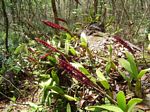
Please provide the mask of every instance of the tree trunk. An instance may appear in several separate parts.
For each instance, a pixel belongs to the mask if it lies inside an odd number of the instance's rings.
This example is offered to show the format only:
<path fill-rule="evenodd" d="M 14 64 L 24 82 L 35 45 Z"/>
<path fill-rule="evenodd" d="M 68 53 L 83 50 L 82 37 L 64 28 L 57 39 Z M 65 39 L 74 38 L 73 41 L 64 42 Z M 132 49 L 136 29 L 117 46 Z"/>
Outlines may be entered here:
<path fill-rule="evenodd" d="M 6 8 L 4 0 L 0 0 L 2 1 L 2 6 L 3 14 L 4 18 L 5 30 L 6 35 L 5 42 L 6 51 L 9 52 L 8 39 L 8 35 L 9 31 L 8 33 L 9 27 L 9 22 L 6 10 Z"/>
<path fill-rule="evenodd" d="M 97 11 L 98 1 L 99 0 L 94 0 L 94 5 L 93 3 L 94 7 L 94 18 L 96 18 Z"/>
<path fill-rule="evenodd" d="M 57 21 L 58 16 L 57 11 L 55 0 L 51 0 L 52 8 L 54 16 L 55 23 L 58 24 L 59 24 L 58 19 Z"/>

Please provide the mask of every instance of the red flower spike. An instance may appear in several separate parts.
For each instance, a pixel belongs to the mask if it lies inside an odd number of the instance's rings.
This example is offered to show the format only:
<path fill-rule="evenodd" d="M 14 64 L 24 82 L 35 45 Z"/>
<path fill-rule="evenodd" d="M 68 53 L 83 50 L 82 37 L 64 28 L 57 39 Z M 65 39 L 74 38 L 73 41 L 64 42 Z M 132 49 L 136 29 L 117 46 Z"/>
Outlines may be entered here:
<path fill-rule="evenodd" d="M 63 22 L 67 24 L 67 21 L 61 18 L 54 18 L 57 20 Z"/>
<path fill-rule="evenodd" d="M 124 46 L 126 48 L 133 54 L 136 53 L 134 51 L 126 41 L 122 39 L 118 36 L 114 36 L 114 37 L 116 40 L 118 42 Z"/>
<path fill-rule="evenodd" d="M 39 39 L 40 38 L 35 38 L 36 41 L 42 44 L 46 47 L 50 49 L 51 51 L 59 53 L 62 57 L 62 58 L 66 60 L 65 56 L 64 55 L 64 54 L 54 47 L 48 43 L 43 40 Z"/>
<path fill-rule="evenodd" d="M 44 54 L 44 55 L 39 58 L 41 59 L 45 59 L 48 55 L 49 57 L 50 53 L 48 53 Z"/>
<path fill-rule="evenodd" d="M 65 30 L 63 31 L 69 32 L 67 29 L 55 23 L 51 22 L 47 20 L 42 20 L 43 23 L 48 26 L 56 29 Z"/>
<path fill-rule="evenodd" d="M 42 44 L 54 52 L 56 52 L 60 53 L 61 52 L 46 42 L 38 38 L 35 38 L 36 41 Z"/>
<path fill-rule="evenodd" d="M 28 60 L 34 62 L 38 63 L 38 61 L 36 59 L 29 56 L 28 55 Z"/>
<path fill-rule="evenodd" d="M 87 78 L 84 74 L 74 67 L 69 63 L 61 59 L 59 59 L 59 63 L 60 67 L 61 67 L 70 74 L 73 76 L 71 77 L 73 77 L 81 83 L 88 86 L 96 88 L 98 88 L 97 85 L 94 84 L 91 80 Z"/>

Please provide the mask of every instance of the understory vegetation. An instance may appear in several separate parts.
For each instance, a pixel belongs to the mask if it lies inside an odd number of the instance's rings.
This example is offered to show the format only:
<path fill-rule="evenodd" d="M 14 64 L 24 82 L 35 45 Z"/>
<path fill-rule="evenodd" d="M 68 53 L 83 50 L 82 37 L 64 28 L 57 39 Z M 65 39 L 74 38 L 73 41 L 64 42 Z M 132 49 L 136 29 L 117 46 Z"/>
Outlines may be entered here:
<path fill-rule="evenodd" d="M 129 0 L 50 0 L 0 0 L 0 13 L 1 17 L 0 22 L 0 101 L 0 111 L 13 112 L 96 112 L 148 112 L 150 109 L 150 33 L 150 0 L 139 0 L 135 1 Z M 103 53 L 98 53 L 95 55 L 89 48 L 87 39 L 80 36 L 81 32 L 91 23 L 96 23 L 96 22 L 104 25 L 105 32 L 114 35 L 119 35 L 116 39 L 120 44 L 129 50 L 124 52 L 124 57 L 118 57 L 115 55 L 117 47 L 113 47 L 113 45 L 107 45 L 103 47 L 107 54 Z M 137 56 L 131 50 L 127 41 L 141 49 Z M 121 41 L 119 38 L 125 39 Z M 101 38 L 106 38 L 105 35 Z"/>

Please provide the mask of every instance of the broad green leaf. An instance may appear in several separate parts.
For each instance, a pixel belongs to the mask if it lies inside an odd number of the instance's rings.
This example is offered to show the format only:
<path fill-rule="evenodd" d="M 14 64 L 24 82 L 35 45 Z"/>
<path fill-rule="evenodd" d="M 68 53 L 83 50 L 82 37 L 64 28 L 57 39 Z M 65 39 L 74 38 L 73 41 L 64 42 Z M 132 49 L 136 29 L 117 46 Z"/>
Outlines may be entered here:
<path fill-rule="evenodd" d="M 98 78 L 98 82 L 99 80 L 100 82 L 104 87 L 105 89 L 109 89 L 110 87 L 109 83 L 108 82 L 101 71 L 98 69 L 97 68 L 96 73 Z"/>
<path fill-rule="evenodd" d="M 77 51 L 72 47 L 71 48 L 71 45 L 69 50 L 72 55 L 77 55 Z"/>
<path fill-rule="evenodd" d="M 51 85 L 52 85 L 53 81 L 52 78 L 49 78 L 47 81 L 39 83 L 41 84 L 39 85 L 43 88 L 46 88 Z"/>
<path fill-rule="evenodd" d="M 97 108 L 105 109 L 106 110 L 114 112 L 125 112 L 123 111 L 118 107 L 114 105 L 102 105 L 100 106 L 89 106 L 85 108 L 86 110 L 93 111 Z"/>
<path fill-rule="evenodd" d="M 138 98 L 134 98 L 130 100 L 127 105 L 127 112 L 132 112 L 133 108 L 134 110 L 135 105 L 142 102 L 142 99 Z"/>
<path fill-rule="evenodd" d="M 131 67 L 130 63 L 126 60 L 122 58 L 119 59 L 119 64 L 123 67 L 132 75 L 133 75 Z M 133 77 L 134 77 L 135 76 L 133 76 Z"/>
<path fill-rule="evenodd" d="M 85 69 L 80 63 L 74 62 L 76 63 L 71 63 L 71 65 L 78 69 L 89 78 L 92 82 L 96 84 L 96 78 L 93 77 L 87 70 L 88 69 Z"/>
<path fill-rule="evenodd" d="M 56 71 L 52 70 L 51 72 L 53 80 L 57 83 L 56 84 L 60 85 L 59 84 L 59 78 L 56 73 Z"/>
<path fill-rule="evenodd" d="M 123 91 L 119 91 L 117 95 L 117 99 L 118 107 L 120 107 L 124 112 L 126 109 L 126 99 Z"/>
<path fill-rule="evenodd" d="M 71 107 L 69 103 L 67 104 L 67 108 L 66 112 L 71 112 Z"/>
<path fill-rule="evenodd" d="M 65 39 L 71 40 L 72 37 L 71 36 L 69 33 L 66 33 L 67 38 Z"/>
<path fill-rule="evenodd" d="M 64 95 L 64 93 L 63 89 L 59 88 L 61 87 L 55 86 L 49 86 L 48 89 L 51 89 L 56 92 L 60 94 L 60 95 Z"/>
<path fill-rule="evenodd" d="M 71 65 L 78 69 L 83 73 L 86 75 L 90 75 L 90 73 L 86 70 L 88 69 L 85 69 L 80 63 L 74 62 L 76 63 L 71 63 Z"/>
<path fill-rule="evenodd" d="M 150 71 L 150 68 L 142 70 L 141 70 L 137 77 L 137 79 L 140 79 L 144 74 L 145 76 L 146 72 Z"/>
<path fill-rule="evenodd" d="M 138 69 L 136 64 L 134 60 L 134 58 L 132 54 L 128 52 L 126 52 L 126 55 L 131 66 L 132 72 L 134 74 L 134 78 L 136 78 L 138 74 Z"/>
<path fill-rule="evenodd" d="M 73 97 L 66 94 L 63 95 L 63 96 L 70 101 L 77 101 L 78 99 Z"/>
<path fill-rule="evenodd" d="M 48 58 L 48 61 L 49 59 L 52 64 L 56 64 L 57 61 L 55 60 L 57 59 L 51 56 L 46 57 Z"/>
<path fill-rule="evenodd" d="M 106 66 L 105 70 L 107 74 L 109 74 L 111 67 L 111 62 L 108 62 L 106 65 Z"/>

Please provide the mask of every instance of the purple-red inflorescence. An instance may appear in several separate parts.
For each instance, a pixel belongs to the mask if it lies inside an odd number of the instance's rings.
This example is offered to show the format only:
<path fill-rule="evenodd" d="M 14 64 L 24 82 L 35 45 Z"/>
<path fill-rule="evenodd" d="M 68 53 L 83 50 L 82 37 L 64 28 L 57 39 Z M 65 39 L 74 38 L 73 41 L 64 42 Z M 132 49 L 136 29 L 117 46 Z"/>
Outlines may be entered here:
<path fill-rule="evenodd" d="M 133 54 L 135 53 L 128 43 L 124 40 L 122 39 L 118 36 L 114 36 L 114 37 L 116 40 L 118 42 L 124 46 L 126 48 Z"/>
<path fill-rule="evenodd" d="M 55 23 L 51 22 L 47 20 L 42 20 L 43 23 L 48 26 L 53 28 L 58 29 L 69 32 L 68 29 L 65 28 Z"/>
<path fill-rule="evenodd" d="M 72 75 L 72 77 L 73 77 L 81 83 L 88 86 L 92 87 L 96 87 L 96 85 L 88 78 L 81 72 L 77 69 L 74 67 L 69 63 L 61 59 L 59 59 L 59 63 L 60 67 L 64 69 L 67 73 Z"/>
<path fill-rule="evenodd" d="M 60 53 L 61 52 L 54 47 L 43 40 L 39 39 L 40 38 L 35 38 L 36 41 L 42 44 L 54 52 L 56 52 Z"/>

